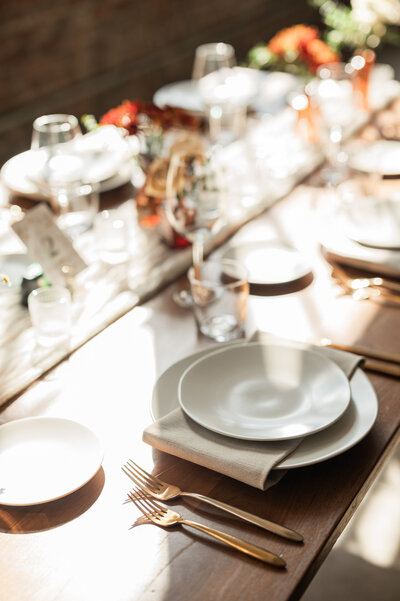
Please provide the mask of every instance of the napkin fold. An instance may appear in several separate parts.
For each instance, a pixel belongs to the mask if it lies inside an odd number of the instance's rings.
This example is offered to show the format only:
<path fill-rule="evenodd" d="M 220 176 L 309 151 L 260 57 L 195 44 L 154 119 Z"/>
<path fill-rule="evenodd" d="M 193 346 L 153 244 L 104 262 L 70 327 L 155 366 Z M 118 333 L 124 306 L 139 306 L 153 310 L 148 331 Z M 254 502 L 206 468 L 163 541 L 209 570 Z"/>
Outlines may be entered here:
<path fill-rule="evenodd" d="M 201 426 L 188 417 L 181 409 L 177 408 L 145 429 L 142 440 L 157 449 L 213 470 L 262 490 L 265 490 L 281 479 L 286 471 L 273 469 L 302 443 L 303 438 L 272 442 L 239 440 L 215 433 Z M 257 332 L 250 340 L 268 343 L 283 343 L 314 351 L 334 361 L 344 372 L 349 379 L 361 363 L 363 358 L 350 353 L 329 348 L 283 340 L 264 332 Z"/>

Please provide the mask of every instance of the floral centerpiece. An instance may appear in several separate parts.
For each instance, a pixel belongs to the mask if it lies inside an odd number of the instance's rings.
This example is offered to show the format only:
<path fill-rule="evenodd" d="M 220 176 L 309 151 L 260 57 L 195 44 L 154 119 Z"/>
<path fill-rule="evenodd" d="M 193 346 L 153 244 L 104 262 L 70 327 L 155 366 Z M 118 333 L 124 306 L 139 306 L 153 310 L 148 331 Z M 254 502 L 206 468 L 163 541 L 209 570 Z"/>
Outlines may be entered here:
<path fill-rule="evenodd" d="M 139 216 L 139 222 L 146 227 L 162 226 L 163 237 L 173 246 L 187 246 L 188 242 L 167 227 L 162 210 L 162 202 L 165 198 L 167 173 L 171 154 L 177 150 L 197 148 L 201 141 L 199 133 L 202 127 L 202 121 L 200 117 L 194 116 L 183 109 L 174 107 L 167 107 L 161 109 L 152 103 L 136 99 L 123 101 L 120 105 L 109 110 L 97 121 L 93 115 L 84 115 L 81 120 L 87 130 L 107 125 L 113 125 L 125 131 L 127 136 L 137 136 L 140 142 L 140 150 L 137 158 L 144 174 L 144 183 L 141 189 L 137 191 L 136 200 Z M 161 218 L 164 223 L 160 224 Z"/>
<path fill-rule="evenodd" d="M 285 71 L 305 77 L 312 77 L 320 66 L 325 63 L 340 61 L 340 55 L 333 50 L 321 39 L 317 28 L 301 24 L 280 30 L 267 44 L 261 43 L 252 48 L 249 53 L 249 67 Z"/>

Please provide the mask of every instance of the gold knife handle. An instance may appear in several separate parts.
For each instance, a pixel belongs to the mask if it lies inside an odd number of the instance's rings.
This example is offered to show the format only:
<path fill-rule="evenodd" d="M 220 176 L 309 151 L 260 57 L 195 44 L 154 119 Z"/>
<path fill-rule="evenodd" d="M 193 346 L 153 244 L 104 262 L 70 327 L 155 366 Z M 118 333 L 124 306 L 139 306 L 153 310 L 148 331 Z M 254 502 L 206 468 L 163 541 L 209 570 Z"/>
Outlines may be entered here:
<path fill-rule="evenodd" d="M 293 530 L 281 525 L 275 523 L 266 519 L 261 518 L 245 511 L 219 501 L 197 493 L 181 492 L 181 496 L 188 496 L 207 503 L 236 516 L 248 522 L 263 528 L 268 531 L 293 541 L 299 542 L 303 542 L 303 536 Z"/>
<path fill-rule="evenodd" d="M 363 367 L 367 370 L 379 373 L 390 375 L 396 377 L 400 377 L 400 365 L 370 358 L 366 358 Z"/>
<path fill-rule="evenodd" d="M 199 523 L 188 520 L 181 519 L 179 522 L 203 532 L 230 546 L 262 561 L 277 567 L 285 568 L 286 564 L 285 560 L 281 557 L 267 550 L 247 542 L 236 537 Z"/>

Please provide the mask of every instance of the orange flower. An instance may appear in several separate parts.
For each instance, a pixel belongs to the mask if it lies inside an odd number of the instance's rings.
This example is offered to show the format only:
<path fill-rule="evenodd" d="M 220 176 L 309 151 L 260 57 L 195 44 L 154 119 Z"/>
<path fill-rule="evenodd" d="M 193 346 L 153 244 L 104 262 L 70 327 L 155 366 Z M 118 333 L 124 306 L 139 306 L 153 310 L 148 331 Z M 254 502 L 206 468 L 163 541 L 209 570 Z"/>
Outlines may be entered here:
<path fill-rule="evenodd" d="M 171 127 L 180 126 L 197 129 L 200 127 L 200 119 L 189 114 L 182 109 L 171 107 L 160 109 L 152 103 L 146 103 L 139 100 L 130 101 L 126 100 L 119 106 L 110 110 L 102 116 L 99 123 L 102 125 L 110 124 L 124 128 L 131 134 L 136 134 L 139 129 L 147 124 L 158 126 L 165 130 Z"/>
<path fill-rule="evenodd" d="M 142 103 L 138 101 L 133 102 L 126 100 L 122 104 L 115 108 L 111 109 L 102 116 L 99 123 L 102 125 L 110 124 L 127 129 L 130 134 L 135 134 L 137 130 L 137 124 L 136 122 L 138 114 L 142 111 Z"/>
<path fill-rule="evenodd" d="M 302 50 L 310 41 L 318 38 L 318 30 L 314 27 L 302 25 L 296 25 L 289 28 L 286 28 L 277 33 L 270 41 L 267 46 L 270 51 L 274 54 L 281 56 L 290 51 L 296 51 L 299 55 Z"/>
<path fill-rule="evenodd" d="M 340 60 L 339 55 L 330 48 L 326 43 L 319 39 L 313 39 L 306 44 L 303 50 L 302 56 L 312 72 L 316 72 L 318 68 L 323 64 L 337 62 Z"/>

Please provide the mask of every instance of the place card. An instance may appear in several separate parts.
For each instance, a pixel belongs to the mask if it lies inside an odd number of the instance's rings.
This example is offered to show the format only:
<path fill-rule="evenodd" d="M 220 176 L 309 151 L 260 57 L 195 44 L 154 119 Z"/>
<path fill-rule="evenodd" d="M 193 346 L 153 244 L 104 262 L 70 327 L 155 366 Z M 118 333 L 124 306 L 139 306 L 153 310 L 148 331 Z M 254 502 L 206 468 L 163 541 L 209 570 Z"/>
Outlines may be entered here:
<path fill-rule="evenodd" d="M 53 213 L 44 202 L 30 210 L 21 221 L 15 223 L 11 226 L 26 246 L 31 257 L 41 265 L 47 277 L 52 284 L 58 284 L 64 286 L 75 276 L 87 267 L 87 265 L 73 247 L 71 240 L 60 229 L 55 222 Z"/>

